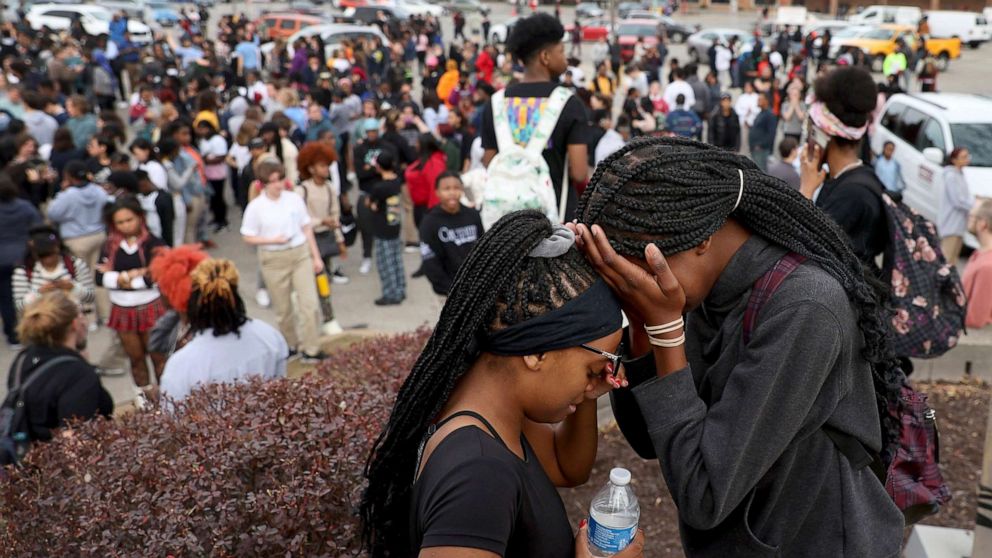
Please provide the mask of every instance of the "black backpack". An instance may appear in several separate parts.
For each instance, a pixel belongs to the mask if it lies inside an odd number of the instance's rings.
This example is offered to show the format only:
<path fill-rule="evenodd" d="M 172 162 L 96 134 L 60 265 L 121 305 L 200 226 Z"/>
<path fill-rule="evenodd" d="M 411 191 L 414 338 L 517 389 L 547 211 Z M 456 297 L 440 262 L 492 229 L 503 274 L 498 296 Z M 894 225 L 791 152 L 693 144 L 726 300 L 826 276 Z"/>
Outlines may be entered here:
<path fill-rule="evenodd" d="M 17 464 L 21 461 L 29 448 L 31 439 L 23 395 L 34 381 L 41 377 L 43 373 L 59 364 L 75 361 L 77 357 L 61 356 L 49 360 L 38 366 L 27 380 L 22 383 L 22 374 L 26 357 L 26 352 L 22 352 L 15 360 L 12 370 L 15 374 L 14 383 L 0 407 L 0 465 Z"/>

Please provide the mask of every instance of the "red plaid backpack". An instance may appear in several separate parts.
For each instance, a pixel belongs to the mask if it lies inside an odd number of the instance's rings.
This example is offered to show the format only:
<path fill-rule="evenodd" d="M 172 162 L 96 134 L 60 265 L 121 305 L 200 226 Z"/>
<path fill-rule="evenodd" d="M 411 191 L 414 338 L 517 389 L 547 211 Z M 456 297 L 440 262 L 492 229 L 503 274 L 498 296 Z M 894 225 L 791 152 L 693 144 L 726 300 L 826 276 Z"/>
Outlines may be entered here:
<path fill-rule="evenodd" d="M 951 499 L 951 493 L 943 478 L 939 468 L 939 440 L 935 413 L 927 404 L 927 396 L 914 390 L 900 370 L 902 378 L 901 394 L 898 402 L 889 404 L 888 413 L 900 423 L 898 438 L 884 439 L 881 454 L 876 454 L 863 446 L 856 438 L 826 425 L 822 428 L 857 471 L 868 466 L 876 474 L 899 509 L 903 512 L 906 524 L 911 525 L 939 511 L 939 507 Z M 742 339 L 746 346 L 761 309 L 771 298 L 787 277 L 807 259 L 792 252 L 782 258 L 767 272 L 755 282 L 744 313 Z"/>

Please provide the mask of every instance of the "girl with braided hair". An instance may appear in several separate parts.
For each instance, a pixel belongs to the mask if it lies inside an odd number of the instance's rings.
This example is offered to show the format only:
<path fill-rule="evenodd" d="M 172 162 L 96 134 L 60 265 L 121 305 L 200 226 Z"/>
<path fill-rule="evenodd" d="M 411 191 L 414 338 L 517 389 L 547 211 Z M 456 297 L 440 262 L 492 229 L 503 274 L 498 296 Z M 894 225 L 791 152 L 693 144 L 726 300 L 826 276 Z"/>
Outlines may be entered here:
<path fill-rule="evenodd" d="M 161 393 L 175 401 L 184 399 L 197 384 L 224 382 L 229 383 L 255 376 L 267 379 L 285 377 L 289 348 L 279 331 L 262 321 L 248 318 L 243 300 L 238 292 L 239 274 L 233 262 L 225 259 L 205 259 L 190 272 L 191 288 L 185 314 L 192 339 L 172 355 L 166 363 L 161 385 Z"/>
<path fill-rule="evenodd" d="M 628 354 L 636 358 L 623 362 L 631 388 L 613 391 L 614 411 L 626 438 L 644 458 L 657 457 L 678 510 L 684 548 L 689 558 L 733 556 L 899 556 L 904 518 L 872 471 L 848 458 L 841 445 L 876 454 L 898 429 L 880 409 L 896 398 L 904 376 L 894 365 L 878 298 L 844 232 L 830 218 L 784 182 L 763 174 L 749 158 L 683 138 L 647 138 L 634 141 L 601 163 L 578 206 L 576 230 L 580 247 L 621 300 L 630 324 Z"/>
<path fill-rule="evenodd" d="M 361 504 L 364 540 L 372 556 L 486 557 L 501 556 L 553 558 L 589 556 L 583 528 L 575 540 L 556 486 L 575 486 L 587 481 L 597 452 L 596 398 L 624 381 L 617 373 L 621 321 L 619 304 L 574 246 L 574 234 L 562 226 L 553 226 L 539 211 L 521 211 L 504 216 L 483 236 L 461 266 L 433 334 L 399 392 L 387 426 L 375 444 L 366 471 L 369 483 Z M 640 556 L 644 535 L 639 534 L 632 545 L 616 557 Z"/>

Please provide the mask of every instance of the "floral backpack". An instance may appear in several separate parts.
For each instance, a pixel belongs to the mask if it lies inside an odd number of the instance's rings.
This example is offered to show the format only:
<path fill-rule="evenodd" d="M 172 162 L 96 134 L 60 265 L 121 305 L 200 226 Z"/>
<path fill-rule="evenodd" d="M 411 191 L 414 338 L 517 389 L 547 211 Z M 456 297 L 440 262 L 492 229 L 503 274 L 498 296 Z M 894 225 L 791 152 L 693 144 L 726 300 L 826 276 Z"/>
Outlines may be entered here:
<path fill-rule="evenodd" d="M 889 305 L 892 311 L 891 323 L 894 347 L 898 356 L 920 358 L 936 358 L 955 347 L 963 334 L 966 311 L 965 291 L 955 267 L 947 263 L 940 249 L 939 237 L 935 225 L 911 208 L 883 193 L 881 197 L 884 205 L 889 231 L 889 243 L 883 260 L 883 277 L 890 285 Z"/>
<path fill-rule="evenodd" d="M 561 217 L 564 213 L 568 189 L 564 186 L 559 206 L 549 168 L 543 156 L 544 151 L 566 104 L 572 95 L 571 89 L 559 86 L 552 92 L 537 119 L 526 145 L 522 147 L 515 141 L 509 124 L 508 105 L 510 101 L 505 98 L 505 90 L 498 91 L 491 99 L 494 125 L 498 147 L 498 152 L 488 165 L 488 175 L 481 205 L 481 217 L 486 231 L 505 214 L 520 210 L 533 209 L 543 212 L 553 223 L 561 222 Z"/>

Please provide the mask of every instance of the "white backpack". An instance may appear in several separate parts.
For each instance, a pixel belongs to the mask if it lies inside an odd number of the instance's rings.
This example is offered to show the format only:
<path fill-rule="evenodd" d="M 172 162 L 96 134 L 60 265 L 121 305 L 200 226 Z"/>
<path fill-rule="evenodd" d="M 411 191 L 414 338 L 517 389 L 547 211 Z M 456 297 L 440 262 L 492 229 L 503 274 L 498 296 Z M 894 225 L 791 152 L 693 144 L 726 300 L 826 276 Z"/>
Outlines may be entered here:
<path fill-rule="evenodd" d="M 487 167 L 488 176 L 482 198 L 481 216 L 484 227 L 488 229 L 506 214 L 523 209 L 535 209 L 541 211 L 554 223 L 559 223 L 564 215 L 568 189 L 564 180 L 559 208 L 548 165 L 542 154 L 565 106 L 572 94 L 570 89 L 558 86 L 549 97 L 548 103 L 539 117 L 537 125 L 526 146 L 521 147 L 514 141 L 508 120 L 505 90 L 496 91 L 491 100 L 498 152 Z"/>

